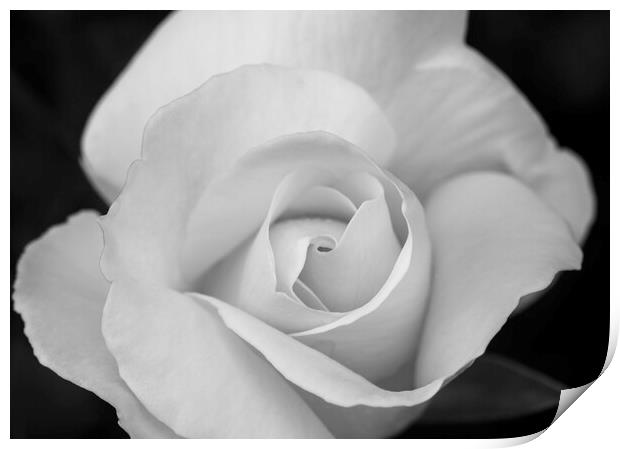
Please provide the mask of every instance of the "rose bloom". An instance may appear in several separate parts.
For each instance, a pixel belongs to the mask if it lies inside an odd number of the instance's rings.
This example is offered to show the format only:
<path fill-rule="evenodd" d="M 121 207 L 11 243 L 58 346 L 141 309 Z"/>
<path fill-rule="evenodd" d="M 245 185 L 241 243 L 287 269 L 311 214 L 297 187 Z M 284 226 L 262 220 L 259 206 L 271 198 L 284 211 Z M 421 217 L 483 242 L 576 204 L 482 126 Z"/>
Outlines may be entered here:
<path fill-rule="evenodd" d="M 571 151 L 558 148 L 532 106 L 496 68 L 463 43 L 467 15 L 459 12 L 208 12 L 172 14 L 154 33 L 94 109 L 83 136 L 83 167 L 102 196 L 112 204 L 106 216 L 81 211 L 28 246 L 19 264 L 13 299 L 38 360 L 65 378 L 97 394 L 116 408 L 121 426 L 133 437 L 376 437 L 394 434 L 417 418 L 434 395 L 480 355 L 523 298 L 546 288 L 560 270 L 579 269 L 582 256 L 580 247 L 593 217 L 594 200 L 586 167 Z"/>

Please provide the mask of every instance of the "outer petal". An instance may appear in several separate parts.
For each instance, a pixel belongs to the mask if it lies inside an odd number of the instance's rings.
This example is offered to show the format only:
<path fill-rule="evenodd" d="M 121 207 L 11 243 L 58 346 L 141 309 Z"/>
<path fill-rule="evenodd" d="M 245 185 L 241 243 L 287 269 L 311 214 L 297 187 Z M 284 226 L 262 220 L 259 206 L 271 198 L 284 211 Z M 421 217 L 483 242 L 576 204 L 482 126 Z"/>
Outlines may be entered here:
<path fill-rule="evenodd" d="M 293 70 L 270 66 L 248 66 L 212 79 L 199 89 L 163 108 L 154 116 L 145 130 L 143 158 L 131 170 L 123 193 L 110 209 L 107 221 L 117 230 L 106 236 L 106 252 L 122 252 L 123 267 L 116 267 L 120 273 L 131 273 L 136 277 L 150 275 L 169 285 L 180 284 L 178 249 L 188 235 L 189 252 L 200 261 L 219 255 L 196 252 L 202 244 L 190 239 L 198 237 L 216 242 L 234 233 L 238 223 L 227 221 L 224 230 L 207 225 L 202 217 L 209 215 L 196 206 L 216 176 L 226 172 L 240 156 L 268 140 L 291 133 L 318 130 L 331 132 L 377 155 L 386 149 L 389 153 L 394 136 L 391 127 L 373 101 L 358 87 L 333 75 L 313 71 Z M 235 198 L 249 214 L 256 208 L 254 196 L 267 191 L 262 188 L 248 196 Z M 238 206 L 225 191 L 227 204 L 211 203 L 206 207 L 224 215 L 229 208 Z M 115 276 L 104 257 L 102 268 L 109 279 Z M 188 260 L 186 265 L 192 268 L 202 265 L 194 260 Z M 149 245 L 153 242 L 159 242 L 156 251 Z"/>
<path fill-rule="evenodd" d="M 438 379 L 422 388 L 404 391 L 389 391 L 378 387 L 329 357 L 303 344 L 248 314 L 217 299 L 203 295 L 193 294 L 195 298 L 215 307 L 227 327 L 260 352 L 285 378 L 298 387 L 321 398 L 327 402 L 343 407 L 350 407 L 358 405 L 368 405 L 374 407 L 390 407 L 418 405 L 430 399 L 441 387 L 445 379 Z"/>
<path fill-rule="evenodd" d="M 336 438 L 392 438 L 402 431 L 420 417 L 432 400 L 414 406 L 381 408 L 361 405 L 350 407 L 342 407 L 328 403 L 315 395 L 301 393 L 303 397 L 313 410 L 323 421 Z"/>
<path fill-rule="evenodd" d="M 390 168 L 419 195 L 424 198 L 446 179 L 468 171 L 495 170 L 512 173 L 532 188 L 561 216 L 568 222 L 577 239 L 583 239 L 593 218 L 594 198 L 586 167 L 571 151 L 558 151 L 541 119 L 519 91 L 493 66 L 473 50 L 460 46 L 451 46 L 416 64 L 393 98 L 387 112 L 399 135 L 399 148 Z"/>
<path fill-rule="evenodd" d="M 448 12 L 296 11 L 190 12 L 174 14 L 161 25 L 98 104 L 90 119 L 83 137 L 84 164 L 103 194 L 111 201 L 121 188 L 129 164 L 139 156 L 142 131 L 148 119 L 158 108 L 187 93 L 214 75 L 232 70 L 244 64 L 270 63 L 294 67 L 325 70 L 336 73 L 356 82 L 369 91 L 380 101 L 391 96 L 392 89 L 406 74 L 414 61 L 448 42 L 461 41 L 465 27 L 465 12 Z M 335 99 L 327 104 L 339 105 Z"/>
<path fill-rule="evenodd" d="M 330 436 L 323 425 L 298 395 L 267 363 L 242 341 L 224 327 L 213 310 L 189 297 L 164 288 L 153 288 L 128 281 L 120 281 L 112 284 L 104 312 L 103 329 L 107 344 L 117 359 L 121 375 L 147 407 L 160 419 L 182 436 L 198 438 L 211 437 L 307 437 L 322 438 Z"/>
<path fill-rule="evenodd" d="M 430 199 L 426 208 L 434 255 L 434 272 L 431 297 L 422 335 L 420 350 L 416 363 L 416 384 L 421 385 L 452 374 L 483 353 L 490 340 L 495 335 L 518 304 L 521 297 L 546 287 L 558 271 L 579 268 L 582 255 L 566 224 L 528 189 L 517 181 L 503 174 L 477 173 L 459 177 L 439 189 Z"/>
<path fill-rule="evenodd" d="M 93 392 L 116 407 L 120 425 L 133 437 L 168 438 L 176 436 L 171 430 L 156 419 L 143 407 L 119 376 L 116 362 L 105 345 L 101 331 L 101 316 L 109 285 L 99 271 L 99 260 L 103 245 L 102 234 L 97 222 L 97 214 L 93 212 L 80 212 L 69 219 L 68 223 L 53 228 L 27 248 L 19 263 L 14 295 L 15 307 L 24 320 L 26 333 L 40 362 L 61 376 Z"/>

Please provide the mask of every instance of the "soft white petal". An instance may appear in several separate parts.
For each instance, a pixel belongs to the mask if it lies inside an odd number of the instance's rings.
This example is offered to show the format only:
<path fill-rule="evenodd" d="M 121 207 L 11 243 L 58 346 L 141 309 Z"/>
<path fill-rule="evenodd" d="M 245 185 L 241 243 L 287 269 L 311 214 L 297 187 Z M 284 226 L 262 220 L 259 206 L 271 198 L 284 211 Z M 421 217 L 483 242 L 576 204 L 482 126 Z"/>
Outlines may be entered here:
<path fill-rule="evenodd" d="M 314 308 L 320 310 L 328 311 L 327 307 L 323 304 L 319 298 L 302 282 L 297 279 L 293 285 L 292 289 L 296 296 L 305 304 L 309 307 Z"/>
<path fill-rule="evenodd" d="M 108 218 L 103 225 L 107 243 L 101 265 L 110 278 L 127 273 L 137 279 L 167 285 L 172 288 L 199 291 L 199 285 L 189 282 L 179 282 L 171 276 L 178 267 L 179 243 L 187 237 L 185 244 L 187 261 L 195 261 L 184 265 L 184 270 L 197 269 L 195 264 L 202 263 L 206 269 L 255 232 L 263 220 L 276 187 L 286 175 L 300 168 L 307 170 L 327 170 L 343 179 L 352 173 L 367 172 L 382 182 L 395 233 L 404 246 L 389 279 L 375 297 L 363 306 L 327 324 L 296 333 L 296 337 L 324 350 L 349 367 L 373 380 L 389 374 L 414 355 L 421 321 L 426 304 L 430 270 L 430 247 L 422 207 L 410 190 L 393 179 L 355 147 L 342 139 L 326 133 L 314 132 L 284 137 L 273 141 L 243 156 L 228 173 L 214 181 L 205 192 L 194 212 L 201 220 L 201 226 L 175 228 L 175 204 L 156 208 L 149 190 L 135 189 L 130 182 L 126 191 L 113 206 Z M 159 192 L 155 170 L 144 174 L 152 177 L 153 195 L 179 192 L 178 188 Z M 124 202 L 128 191 L 130 195 L 132 209 Z M 199 268 L 191 277 L 201 279 Z M 236 198 L 248 199 L 241 204 L 234 202 Z M 157 227 L 153 233 L 150 228 L 152 221 Z M 174 167 L 165 166 L 168 170 L 174 172 Z M 179 201 L 176 194 L 171 200 Z M 133 203 L 137 198 L 145 201 Z M 123 220 L 117 220 L 122 212 Z"/>
<path fill-rule="evenodd" d="M 258 196 L 273 192 L 261 185 L 253 185 L 255 191 L 239 195 L 234 186 L 230 186 L 211 202 L 205 203 L 204 197 L 214 198 L 212 186 L 215 176 L 226 174 L 241 156 L 264 142 L 283 135 L 317 129 L 334 133 L 372 153 L 392 150 L 393 131 L 380 110 L 360 88 L 334 75 L 320 72 L 288 69 L 271 66 L 248 66 L 214 78 L 195 91 L 161 109 L 150 121 L 145 130 L 143 159 L 135 163 L 129 173 L 123 193 L 112 206 L 104 223 L 106 246 L 102 267 L 105 275 L 112 279 L 119 273 L 129 273 L 136 277 L 154 278 L 167 285 L 178 286 L 183 284 L 185 271 L 201 268 L 206 261 L 218 259 L 240 242 L 236 228 L 247 226 L 228 219 L 226 214 L 231 207 L 243 210 L 251 226 L 256 224 L 250 219 L 256 211 L 264 214 L 266 206 L 254 204 Z M 227 218 L 222 229 L 208 221 L 214 213 Z M 179 248 L 185 245 L 187 260 L 178 260 L 184 254 Z M 204 251 L 203 239 L 207 241 L 208 251 Z M 217 251 L 218 246 L 225 246 L 225 252 Z"/>
<path fill-rule="evenodd" d="M 422 415 L 427 406 L 431 401 L 408 407 L 373 407 L 361 405 L 350 407 L 342 407 L 326 402 L 320 398 L 308 393 L 301 393 L 302 397 L 326 425 L 335 438 L 392 438 Z"/>
<path fill-rule="evenodd" d="M 200 216 L 204 224 L 195 229 L 209 229 L 212 233 L 197 233 L 203 240 L 195 240 L 189 248 L 204 259 L 229 252 L 225 244 L 233 245 L 249 236 L 261 223 L 277 185 L 287 174 L 300 168 L 307 170 L 328 170 L 344 180 L 354 173 L 367 172 L 381 182 L 390 208 L 392 226 L 403 248 L 387 281 L 377 295 L 364 305 L 328 324 L 296 333 L 295 337 L 318 349 L 371 380 L 376 380 L 390 374 L 414 355 L 430 282 L 430 246 L 422 207 L 410 190 L 383 171 L 354 147 L 338 138 L 324 133 L 308 133 L 283 138 L 272 142 L 242 158 L 228 175 L 215 182 L 213 186 L 201 199 Z M 230 199 L 237 198 L 252 198 L 241 207 Z"/>
<path fill-rule="evenodd" d="M 254 236 L 225 258 L 206 274 L 200 291 L 221 299 L 248 312 L 281 330 L 288 332 L 296 332 L 331 323 L 341 315 L 309 308 L 290 293 L 293 283 L 304 263 L 295 256 L 296 246 L 300 245 L 303 254 L 317 233 L 342 233 L 346 225 L 334 220 L 320 219 L 301 219 L 285 221 L 274 225 L 275 221 L 280 218 L 290 204 L 304 192 L 314 186 L 330 179 L 329 172 L 308 170 L 296 171 L 286 176 L 275 190 L 271 203 L 261 227 Z M 293 233 L 294 241 L 290 241 L 288 234 Z M 295 262 L 300 263 L 295 274 Z M 292 246 L 292 248 L 282 248 L 283 244 Z M 289 278 L 279 280 L 278 275 Z M 276 244 L 272 252 L 272 240 Z M 278 288 L 278 283 L 283 283 L 282 288 Z M 294 221 L 293 227 L 286 225 Z"/>
<path fill-rule="evenodd" d="M 213 76 L 247 64 L 270 63 L 293 67 L 326 70 L 352 80 L 371 92 L 376 99 L 389 98 L 394 87 L 406 74 L 414 61 L 448 43 L 461 41 L 464 34 L 466 16 L 464 12 L 404 11 L 210 11 L 206 12 L 184 12 L 173 14 L 159 27 L 100 101 L 90 117 L 82 141 L 84 159 L 95 183 L 109 200 L 113 200 L 123 184 L 129 164 L 140 156 L 142 132 L 149 117 L 160 107 L 189 92 Z M 333 98 L 318 96 L 316 101 L 329 108 L 340 108 L 343 100 L 339 95 Z"/>
<path fill-rule="evenodd" d="M 326 182 L 334 178 L 345 178 L 352 173 L 369 170 L 379 174 L 381 170 L 358 149 L 338 137 L 321 132 L 314 132 L 281 137 L 253 150 L 244 157 L 229 171 L 215 179 L 202 195 L 193 213 L 187 228 L 183 262 L 184 272 L 189 279 L 195 278 L 231 251 L 240 242 L 252 235 L 260 227 L 278 184 L 289 174 L 299 170 L 303 172 L 317 170 L 332 174 L 325 177 Z M 290 203 L 291 216 L 295 216 L 295 204 Z"/>
<path fill-rule="evenodd" d="M 427 218 L 433 245 L 434 266 L 432 292 L 416 364 L 416 385 L 424 385 L 436 379 L 451 375 L 483 353 L 487 345 L 519 303 L 521 297 L 546 288 L 558 271 L 580 268 L 581 252 L 566 223 L 545 204 L 529 189 L 513 178 L 500 173 L 475 173 L 456 178 L 439 189 L 428 201 Z"/>
<path fill-rule="evenodd" d="M 293 332 L 310 329 L 335 321 L 341 315 L 319 309 L 307 307 L 301 300 L 276 289 L 275 279 L 272 265 L 269 261 L 270 251 L 266 238 L 262 236 L 248 242 L 228 256 L 207 273 L 205 277 L 203 287 L 197 290 L 221 299 L 254 315 L 273 326 L 286 332 Z"/>
<path fill-rule="evenodd" d="M 304 268 L 299 278 L 319 297 L 329 310 L 339 312 L 349 311 L 361 306 L 373 298 L 387 279 L 401 250 L 400 243 L 392 228 L 390 212 L 386 203 L 382 187 L 379 181 L 365 174 L 378 190 L 374 195 L 361 204 L 334 248 L 328 252 L 319 252 L 316 245 L 309 250 Z"/>
<path fill-rule="evenodd" d="M 347 196 L 338 190 L 332 187 L 319 185 L 312 188 L 299 197 L 295 202 L 289 205 L 286 211 L 286 217 L 313 216 L 317 216 L 334 219 L 345 222 L 348 222 L 356 212 L 356 207 Z"/>
<path fill-rule="evenodd" d="M 529 185 L 562 217 L 567 221 L 576 239 L 583 243 L 596 214 L 596 199 L 588 167 L 579 155 L 568 149 L 556 149 L 553 140 L 547 143 L 552 149 L 547 152 L 546 156 L 530 167 L 524 178 Z"/>
<path fill-rule="evenodd" d="M 292 291 L 292 288 L 307 262 L 308 251 L 319 252 L 318 248 L 332 250 L 346 229 L 346 224 L 340 221 L 322 218 L 301 218 L 289 220 L 275 224 L 270 231 L 270 240 L 272 245 L 278 280 L 278 290 L 288 293 Z"/>
<path fill-rule="evenodd" d="M 386 282 L 370 301 L 330 324 L 306 331 L 292 334 L 298 340 L 321 351 L 370 380 L 379 381 L 389 376 L 414 357 L 418 344 L 428 297 L 431 268 L 431 248 L 423 208 L 409 189 L 396 179 L 388 175 L 383 185 L 391 209 L 401 209 L 405 219 L 405 239 L 402 249 Z M 391 221 L 398 236 L 399 221 L 394 215 Z M 398 199 L 390 198 L 392 192 L 397 192 Z"/>
<path fill-rule="evenodd" d="M 185 295 L 164 288 L 149 286 L 128 281 L 117 281 L 112 284 L 103 316 L 103 332 L 108 346 L 117 360 L 121 376 L 151 412 L 181 436 L 197 438 L 214 437 L 254 438 L 258 437 L 323 438 L 331 435 L 303 401 L 275 370 L 247 345 L 224 326 L 212 309 Z"/>
<path fill-rule="evenodd" d="M 119 423 L 132 437 L 155 438 L 174 438 L 175 434 L 166 426 L 153 417 L 136 398 L 118 374 L 117 364 L 105 345 L 101 330 L 101 317 L 109 285 L 100 273 L 99 260 L 103 246 L 102 232 L 97 223 L 98 216 L 94 211 L 76 213 L 65 224 L 53 227 L 43 236 L 29 245 L 20 259 L 13 297 L 16 311 L 20 313 L 25 323 L 25 332 L 39 361 L 62 377 L 93 392 L 117 408 Z"/>
<path fill-rule="evenodd" d="M 299 393 L 330 431 L 337 438 L 384 438 L 393 437 L 417 420 L 433 400 L 428 401 L 414 406 L 400 407 L 390 407 L 384 408 L 361 405 L 350 407 L 342 407 L 329 403 L 318 397 L 298 388 Z M 413 389 L 413 359 L 391 376 L 382 380 L 380 385 L 383 389 L 393 391 L 403 391 Z"/>
<path fill-rule="evenodd" d="M 382 389 L 324 354 L 305 345 L 248 314 L 217 299 L 199 294 L 191 294 L 195 298 L 213 306 L 217 311 L 227 327 L 262 354 L 286 379 L 296 386 L 332 404 L 344 407 L 363 405 L 378 407 L 413 406 L 429 400 L 441 387 L 445 379 L 440 379 L 421 388 L 404 391 L 390 391 Z"/>
<path fill-rule="evenodd" d="M 470 171 L 493 170 L 511 173 L 535 190 L 558 214 L 568 222 L 575 236 L 580 240 L 585 237 L 594 214 L 594 197 L 586 165 L 571 152 L 557 149 L 542 120 L 525 98 L 494 66 L 473 50 L 462 46 L 448 46 L 425 60 L 418 62 L 403 82 L 386 110 L 399 135 L 399 149 L 389 168 L 423 198 L 449 178 Z"/>

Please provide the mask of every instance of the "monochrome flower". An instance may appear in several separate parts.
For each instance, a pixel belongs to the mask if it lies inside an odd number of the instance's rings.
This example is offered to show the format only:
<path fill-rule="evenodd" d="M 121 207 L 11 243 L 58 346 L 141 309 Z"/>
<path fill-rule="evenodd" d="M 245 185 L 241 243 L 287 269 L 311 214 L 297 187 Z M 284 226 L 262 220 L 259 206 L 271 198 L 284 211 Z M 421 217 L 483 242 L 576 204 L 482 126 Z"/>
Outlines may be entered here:
<path fill-rule="evenodd" d="M 594 200 L 586 167 L 570 150 L 560 149 L 526 99 L 490 63 L 463 43 L 466 15 L 455 12 L 213 12 L 172 14 L 155 32 L 95 108 L 83 136 L 83 166 L 101 195 L 112 204 L 106 216 L 81 211 L 30 245 L 20 260 L 14 298 L 39 362 L 116 406 L 120 425 L 133 437 L 375 437 L 392 435 L 413 421 L 433 396 L 479 356 L 525 296 L 545 289 L 559 271 L 579 269 L 582 256 L 579 246 L 593 218 Z"/>

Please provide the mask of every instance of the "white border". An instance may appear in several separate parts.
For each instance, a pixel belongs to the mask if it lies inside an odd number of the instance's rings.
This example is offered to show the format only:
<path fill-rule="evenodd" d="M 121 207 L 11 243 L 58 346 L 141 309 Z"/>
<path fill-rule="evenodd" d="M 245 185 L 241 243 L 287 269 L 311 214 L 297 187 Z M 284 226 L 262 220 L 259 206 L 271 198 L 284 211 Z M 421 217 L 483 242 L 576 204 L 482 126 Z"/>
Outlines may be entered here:
<path fill-rule="evenodd" d="M 620 395 L 620 370 L 618 361 L 611 363 L 611 355 L 616 345 L 618 332 L 618 300 L 620 293 L 613 273 L 618 273 L 618 238 L 612 233 L 611 250 L 611 320 L 610 347 L 606 364 L 607 369 L 574 405 L 555 422 L 547 431 L 529 443 L 531 448 L 556 447 L 613 447 L 620 442 L 617 419 L 617 408 Z M 592 0 L 587 2 L 526 0 L 518 2 L 462 1 L 429 2 L 385 0 L 378 2 L 348 2 L 337 0 L 322 0 L 290 2 L 210 1 L 192 1 L 182 0 L 174 3 L 154 0 L 147 3 L 150 9 L 167 9 L 171 7 L 193 9 L 349 9 L 460 9 L 466 7 L 470 9 L 611 9 L 613 2 Z M 104 2 L 57 1 L 52 4 L 43 1 L 7 2 L 10 9 L 127 9 L 143 7 L 145 2 L 109 0 Z M 421 447 L 505 447 L 530 441 L 531 437 L 513 439 L 477 440 L 384 440 L 380 445 L 401 445 Z M 172 444 L 222 446 L 245 444 L 261 447 L 290 447 L 291 441 L 275 440 L 212 440 L 208 442 L 197 440 L 168 441 L 164 440 L 136 441 L 119 441 L 112 443 L 121 445 L 130 444 L 159 447 Z M 2 75 L 5 79 L 3 123 L 5 144 L 2 154 L 5 175 L 2 180 L 5 205 L 9 205 L 10 177 L 10 109 L 10 72 L 6 66 Z M 10 223 L 9 207 L 4 207 L 3 212 L 3 248 L 5 256 L 3 263 L 4 273 L 9 273 Z M 618 153 L 615 149 L 611 154 L 611 198 L 618 198 Z M 3 19 L 5 43 L 2 47 L 3 60 L 7 66 L 10 60 L 9 39 L 10 21 L 7 9 Z M 338 440 L 320 442 L 321 445 L 349 445 L 375 447 L 376 441 Z M 5 393 L 2 415 L 3 434 L 8 438 L 10 417 L 8 394 Z M 618 18 L 613 10 L 611 14 L 612 49 L 618 49 L 617 34 Z M 85 444 L 78 440 L 43 440 L 42 444 L 53 447 L 57 445 L 68 446 Z M 611 124 L 616 117 L 617 89 L 612 81 L 611 89 Z M 611 229 L 618 229 L 618 209 L 612 202 L 611 213 Z M 313 440 L 298 440 L 293 443 L 296 447 L 314 447 L 318 443 Z M 37 440 L 11 440 L 10 445 L 21 446 L 38 444 Z M 0 373 L 7 393 L 9 388 L 9 372 L 6 368 Z M 111 442 L 100 440 L 87 443 L 95 448 L 108 446 Z M 612 57 L 611 66 L 612 79 L 618 74 L 616 57 Z M 9 360 L 10 342 L 7 338 L 3 346 L 5 356 L 4 360 Z M 611 148 L 617 148 L 617 140 L 612 125 Z M 594 148 L 590 151 L 607 151 L 607 149 Z M 9 327 L 7 314 L 5 337 Z"/>

